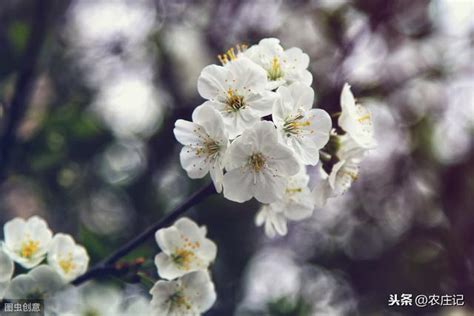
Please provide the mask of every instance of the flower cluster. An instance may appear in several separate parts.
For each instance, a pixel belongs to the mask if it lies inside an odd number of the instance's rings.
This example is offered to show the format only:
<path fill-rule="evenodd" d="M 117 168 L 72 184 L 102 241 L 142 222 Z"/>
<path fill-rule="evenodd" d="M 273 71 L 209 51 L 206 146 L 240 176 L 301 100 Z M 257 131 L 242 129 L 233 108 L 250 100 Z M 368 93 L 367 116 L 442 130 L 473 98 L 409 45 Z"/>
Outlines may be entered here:
<path fill-rule="evenodd" d="M 23 298 L 32 296 L 42 298 L 83 274 L 88 269 L 89 257 L 84 247 L 77 245 L 71 236 L 60 233 L 53 235 L 46 222 L 38 216 L 34 216 L 28 219 L 16 218 L 4 224 L 4 240 L 1 244 L 0 253 L 0 298 Z M 26 274 L 19 275 L 12 279 L 14 272 L 14 262 L 25 268 L 32 270 Z M 46 257 L 48 265 L 39 265 Z M 30 293 L 33 289 L 37 293 Z"/>
<path fill-rule="evenodd" d="M 315 207 L 324 205 L 327 198 L 342 194 L 357 177 L 359 163 L 366 150 L 375 147 L 373 135 L 371 115 L 365 107 L 356 103 L 348 84 L 344 86 L 341 96 L 341 112 L 337 123 L 339 128 L 333 128 L 331 117 L 325 110 L 313 108 L 315 91 L 311 88 L 312 76 L 308 70 L 309 58 L 300 48 L 284 49 L 277 38 L 267 38 L 248 48 L 238 44 L 237 50 L 231 49 L 219 57 L 222 65 L 209 65 L 202 70 L 197 85 L 198 92 L 206 101 L 194 110 L 191 121 L 176 120 L 174 132 L 176 138 L 183 146 L 180 155 L 181 164 L 190 178 L 202 178 L 209 173 L 217 191 L 230 200 L 241 203 L 254 198 L 263 204 L 256 217 L 256 225 L 264 225 L 266 234 L 271 237 L 277 234 L 284 235 L 287 231 L 287 220 L 300 220 L 311 216 Z M 317 169 L 317 181 L 311 181 L 308 170 Z M 311 189 L 310 182 L 317 182 Z"/>
<path fill-rule="evenodd" d="M 206 227 L 200 227 L 194 222 L 187 218 L 180 218 L 173 226 L 161 229 L 156 232 L 155 238 L 162 252 L 156 255 L 155 262 L 159 275 L 163 280 L 156 282 L 150 292 L 152 296 L 151 307 L 157 315 L 199 315 L 209 309 L 214 303 L 216 299 L 215 289 L 208 270 L 210 264 L 215 260 L 217 252 L 217 245 L 206 237 L 207 231 Z"/>

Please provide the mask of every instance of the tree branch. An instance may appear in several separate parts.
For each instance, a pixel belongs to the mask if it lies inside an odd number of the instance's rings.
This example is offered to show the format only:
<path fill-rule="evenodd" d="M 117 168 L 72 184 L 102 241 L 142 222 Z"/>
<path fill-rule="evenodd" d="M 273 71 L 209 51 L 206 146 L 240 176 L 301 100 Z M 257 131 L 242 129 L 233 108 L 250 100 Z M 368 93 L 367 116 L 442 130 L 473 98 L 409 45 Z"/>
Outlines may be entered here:
<path fill-rule="evenodd" d="M 197 204 L 212 194 L 216 193 L 213 183 L 210 183 L 197 191 L 179 205 L 165 217 L 149 227 L 139 235 L 134 238 L 111 254 L 111 255 L 91 268 L 83 275 L 72 282 L 73 285 L 78 285 L 90 279 L 117 271 L 115 263 L 149 238 L 153 236 L 157 230 L 170 225 L 187 211 L 191 207 Z"/>
<path fill-rule="evenodd" d="M 43 0 L 41 1 L 36 1 L 35 11 L 31 28 L 31 32 L 23 59 L 22 64 L 15 86 L 14 95 L 7 112 L 5 128 L 3 135 L 0 140 L 0 182 L 4 180 L 10 157 L 11 148 L 15 142 L 15 134 L 18 126 L 26 110 L 35 76 L 35 72 L 41 51 L 46 35 L 48 19 L 48 13 L 51 9 L 50 0 Z"/>

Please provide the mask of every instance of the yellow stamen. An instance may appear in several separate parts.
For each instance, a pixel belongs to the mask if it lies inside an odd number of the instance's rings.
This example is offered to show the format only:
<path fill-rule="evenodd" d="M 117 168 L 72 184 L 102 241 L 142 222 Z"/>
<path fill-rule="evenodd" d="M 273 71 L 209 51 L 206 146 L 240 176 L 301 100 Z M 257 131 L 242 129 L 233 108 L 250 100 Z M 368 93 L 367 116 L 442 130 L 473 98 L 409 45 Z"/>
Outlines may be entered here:
<path fill-rule="evenodd" d="M 243 97 L 238 95 L 230 88 L 229 88 L 227 92 L 227 97 L 226 101 L 227 107 L 227 112 L 235 112 L 245 107 L 244 99 Z"/>
<path fill-rule="evenodd" d="M 237 54 L 236 56 L 235 51 L 233 47 L 232 47 L 225 52 L 224 54 L 220 54 L 217 56 L 222 65 L 224 65 L 230 61 L 231 61 L 235 60 L 238 56 L 238 54 L 244 52 L 247 48 L 248 46 L 244 44 L 238 44 L 235 46 L 237 50 Z"/>
<path fill-rule="evenodd" d="M 31 258 L 38 250 L 39 246 L 39 242 L 38 241 L 28 240 L 27 242 L 23 243 L 21 248 L 20 253 L 21 257 L 27 258 Z"/>
<path fill-rule="evenodd" d="M 172 295 L 170 296 L 169 301 L 170 301 L 173 308 L 179 308 L 184 307 L 188 310 L 191 309 L 191 305 L 186 299 L 186 298 L 181 291 L 177 291 Z"/>
<path fill-rule="evenodd" d="M 268 79 L 272 81 L 275 81 L 283 77 L 283 73 L 281 67 L 278 57 L 274 57 L 272 60 L 272 63 L 270 68 L 267 72 Z"/>
<path fill-rule="evenodd" d="M 260 153 L 254 153 L 256 154 L 252 154 L 249 159 L 249 163 L 252 168 L 255 172 L 259 172 L 262 170 L 265 165 L 266 160 L 264 156 Z"/>
<path fill-rule="evenodd" d="M 287 119 L 284 124 L 283 128 L 288 138 L 292 134 L 299 134 L 302 128 L 307 127 L 311 125 L 311 122 L 307 120 L 308 121 L 303 121 L 304 115 L 300 114 L 295 117 L 296 118 Z"/>
<path fill-rule="evenodd" d="M 173 261 L 182 269 L 185 270 L 189 270 L 191 264 L 196 258 L 195 254 L 191 251 L 186 249 L 180 248 L 182 249 L 179 249 L 171 256 Z"/>
<path fill-rule="evenodd" d="M 366 120 L 369 120 L 371 118 L 370 114 L 367 114 L 358 118 L 358 121 L 361 123 Z"/>
<path fill-rule="evenodd" d="M 287 187 L 286 192 L 291 195 L 295 193 L 299 193 L 302 192 L 302 188 L 288 188 Z"/>
<path fill-rule="evenodd" d="M 69 274 L 71 271 L 75 269 L 76 265 L 74 263 L 72 258 L 72 254 L 69 253 L 67 257 L 59 260 L 59 265 L 64 272 L 65 274 Z"/>

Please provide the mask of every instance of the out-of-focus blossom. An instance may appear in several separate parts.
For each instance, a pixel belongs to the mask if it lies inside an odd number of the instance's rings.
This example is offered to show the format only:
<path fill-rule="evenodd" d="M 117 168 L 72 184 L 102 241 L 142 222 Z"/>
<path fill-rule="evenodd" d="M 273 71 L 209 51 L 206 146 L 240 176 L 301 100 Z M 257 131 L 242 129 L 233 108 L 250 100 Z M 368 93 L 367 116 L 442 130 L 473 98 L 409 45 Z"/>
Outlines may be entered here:
<path fill-rule="evenodd" d="M 89 261 L 89 257 L 86 250 L 83 246 L 77 245 L 72 237 L 69 235 L 59 233 L 54 236 L 47 254 L 48 264 L 52 267 L 67 281 L 71 281 L 84 273 L 87 269 Z"/>
<path fill-rule="evenodd" d="M 198 80 L 198 90 L 200 95 L 210 102 L 205 102 L 215 107 L 223 116 L 230 138 L 234 138 L 241 134 L 245 129 L 250 128 L 258 122 L 261 117 L 271 114 L 272 108 L 277 96 L 272 92 L 264 90 L 268 80 L 265 71 L 256 64 L 245 58 L 240 58 L 230 61 L 223 66 L 214 65 L 210 65 L 204 68 Z"/>
<path fill-rule="evenodd" d="M 229 141 L 222 117 L 219 112 L 209 105 L 204 104 L 195 109 L 193 113 L 192 122 L 181 120 L 176 120 L 174 132 L 176 139 L 185 146 L 181 149 L 180 158 L 181 164 L 190 178 L 202 178 L 208 173 L 210 174 L 215 186 L 217 192 L 221 192 L 223 178 L 224 160 Z"/>
<path fill-rule="evenodd" d="M 325 146 L 329 139 L 329 135 L 332 125 L 330 116 L 326 111 L 319 109 L 312 109 L 314 98 L 314 91 L 309 87 L 301 83 L 294 83 L 287 87 L 283 86 L 276 90 L 280 97 L 278 101 L 274 105 L 272 117 L 275 124 L 280 133 L 280 139 L 293 150 L 296 156 L 303 164 L 314 165 L 319 161 L 319 150 Z"/>
<path fill-rule="evenodd" d="M 40 265 L 32 270 L 28 273 L 19 275 L 12 279 L 7 289 L 4 297 L 7 299 L 46 299 L 51 298 L 53 294 L 62 288 L 65 284 L 63 279 L 52 267 L 45 265 Z"/>
<path fill-rule="evenodd" d="M 195 271 L 187 274 L 173 281 L 158 281 L 150 291 L 152 298 L 151 305 L 154 313 L 158 315 L 169 316 L 192 315 L 199 315 L 209 309 L 214 303 L 216 299 L 216 295 L 214 286 L 207 271 Z"/>
<path fill-rule="evenodd" d="M 338 120 L 339 126 L 346 132 L 361 146 L 365 148 L 372 148 L 376 145 L 375 141 L 371 114 L 367 108 L 360 104 L 356 103 L 356 102 L 348 84 L 346 83 L 343 88 L 340 100 L 342 112 Z"/>
<path fill-rule="evenodd" d="M 247 57 L 265 69 L 269 81 L 267 84 L 267 89 L 272 90 L 284 85 L 288 85 L 292 83 L 299 82 L 307 86 L 310 86 L 312 82 L 312 75 L 307 69 L 309 65 L 309 56 L 300 49 L 295 47 L 285 50 L 282 47 L 279 40 L 275 38 L 267 38 L 261 40 L 258 45 L 254 45 L 244 52 L 243 55 Z"/>
<path fill-rule="evenodd" d="M 4 298 L 3 297 L 5 291 L 9 284 L 14 272 L 14 263 L 12 259 L 0 248 L 0 300 Z"/>
<path fill-rule="evenodd" d="M 10 257 L 13 260 L 22 266 L 29 269 L 39 264 L 45 257 L 47 251 L 48 251 L 52 238 L 52 233 L 45 221 L 37 216 L 33 216 L 26 220 L 20 218 L 16 218 L 8 222 L 4 226 L 4 235 L 5 241 L 3 245 L 3 249 Z"/>
<path fill-rule="evenodd" d="M 155 257 L 155 261 L 160 277 L 171 280 L 197 270 L 206 270 L 215 259 L 217 252 L 217 246 L 210 239 L 206 238 L 207 231 L 205 227 L 200 227 L 194 222 L 187 218 L 181 218 L 171 227 L 161 229 L 156 232 L 155 237 L 158 244 L 162 251 Z"/>
<path fill-rule="evenodd" d="M 230 145 L 226 166 L 227 173 L 224 176 L 224 196 L 233 201 L 240 202 L 244 202 L 254 197 L 259 201 L 263 203 L 270 203 L 276 201 L 284 191 L 287 179 L 286 177 L 294 175 L 300 170 L 299 165 L 291 150 L 279 143 L 277 132 L 272 122 L 260 122 L 253 128 L 246 131 Z"/>

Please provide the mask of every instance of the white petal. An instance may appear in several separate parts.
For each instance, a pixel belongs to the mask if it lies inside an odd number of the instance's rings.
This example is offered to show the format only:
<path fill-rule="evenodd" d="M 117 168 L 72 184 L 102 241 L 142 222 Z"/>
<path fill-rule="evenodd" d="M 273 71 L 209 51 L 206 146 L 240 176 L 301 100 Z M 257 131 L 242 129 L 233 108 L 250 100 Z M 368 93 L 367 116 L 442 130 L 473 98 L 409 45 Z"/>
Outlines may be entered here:
<path fill-rule="evenodd" d="M 162 253 L 157 254 L 155 257 L 155 264 L 157 268 L 158 272 L 158 274 L 161 278 L 169 280 L 172 280 L 183 275 L 187 273 L 189 271 L 182 270 L 178 268 L 178 267 L 173 261 L 170 256 L 169 256 L 162 252 Z"/>
<path fill-rule="evenodd" d="M 216 299 L 216 295 L 214 286 L 207 271 L 197 271 L 196 272 L 190 273 L 182 277 L 181 281 L 184 288 L 185 297 L 189 299 L 192 303 L 191 304 L 196 307 L 199 312 L 203 313 L 207 311 L 214 303 Z"/>
<path fill-rule="evenodd" d="M 173 226 L 175 226 L 180 231 L 181 235 L 185 236 L 194 242 L 197 241 L 201 241 L 204 237 L 200 228 L 196 223 L 188 218 L 184 217 L 179 219 L 175 222 Z"/>
<path fill-rule="evenodd" d="M 281 195 L 285 188 L 286 183 L 286 179 L 280 176 L 275 176 L 267 171 L 257 173 L 257 180 L 254 185 L 253 192 L 255 197 L 259 202 L 264 203 L 270 203 L 276 201 Z"/>
<path fill-rule="evenodd" d="M 175 127 L 173 131 L 176 139 L 183 145 L 196 145 L 201 143 L 201 139 L 199 137 L 199 133 L 195 132 L 200 128 L 198 124 L 180 119 L 175 122 Z"/>
<path fill-rule="evenodd" d="M 291 84 L 288 88 L 291 94 L 292 102 L 294 104 L 293 109 L 302 109 L 307 110 L 311 109 L 314 101 L 314 90 L 306 85 L 297 81 L 296 83 Z"/>
<path fill-rule="evenodd" d="M 0 283 L 3 283 L 8 281 L 12 278 L 14 271 L 14 264 L 12 260 L 4 251 L 0 249 Z"/>
<path fill-rule="evenodd" d="M 202 178 L 209 172 L 210 165 L 210 161 L 205 154 L 197 153 L 195 149 L 188 146 L 182 148 L 180 155 L 180 162 L 183 168 L 187 173 L 189 177 L 193 179 Z"/>
<path fill-rule="evenodd" d="M 26 226 L 26 222 L 24 219 L 20 218 L 14 218 L 14 219 L 7 222 L 4 226 L 4 233 L 5 243 L 8 248 L 12 249 L 16 248 L 18 244 L 20 244 L 23 239 L 24 234 Z"/>
<path fill-rule="evenodd" d="M 180 232 L 177 227 L 172 226 L 170 227 L 161 229 L 156 232 L 155 237 L 157 243 L 162 251 L 169 255 L 170 255 L 177 249 L 183 247 L 184 243 L 183 239 L 181 237 Z"/>
<path fill-rule="evenodd" d="M 239 168 L 231 170 L 224 174 L 223 187 L 224 197 L 232 201 L 241 203 L 249 200 L 253 197 L 252 191 L 254 186 L 253 183 L 253 178 L 251 174 L 244 172 Z"/>
<path fill-rule="evenodd" d="M 204 98 L 210 100 L 217 98 L 219 94 L 227 92 L 227 90 L 224 84 L 225 80 L 229 80 L 228 79 L 230 75 L 229 70 L 224 67 L 215 65 L 209 65 L 204 68 L 201 73 L 199 77 L 197 86 L 199 94 Z"/>

